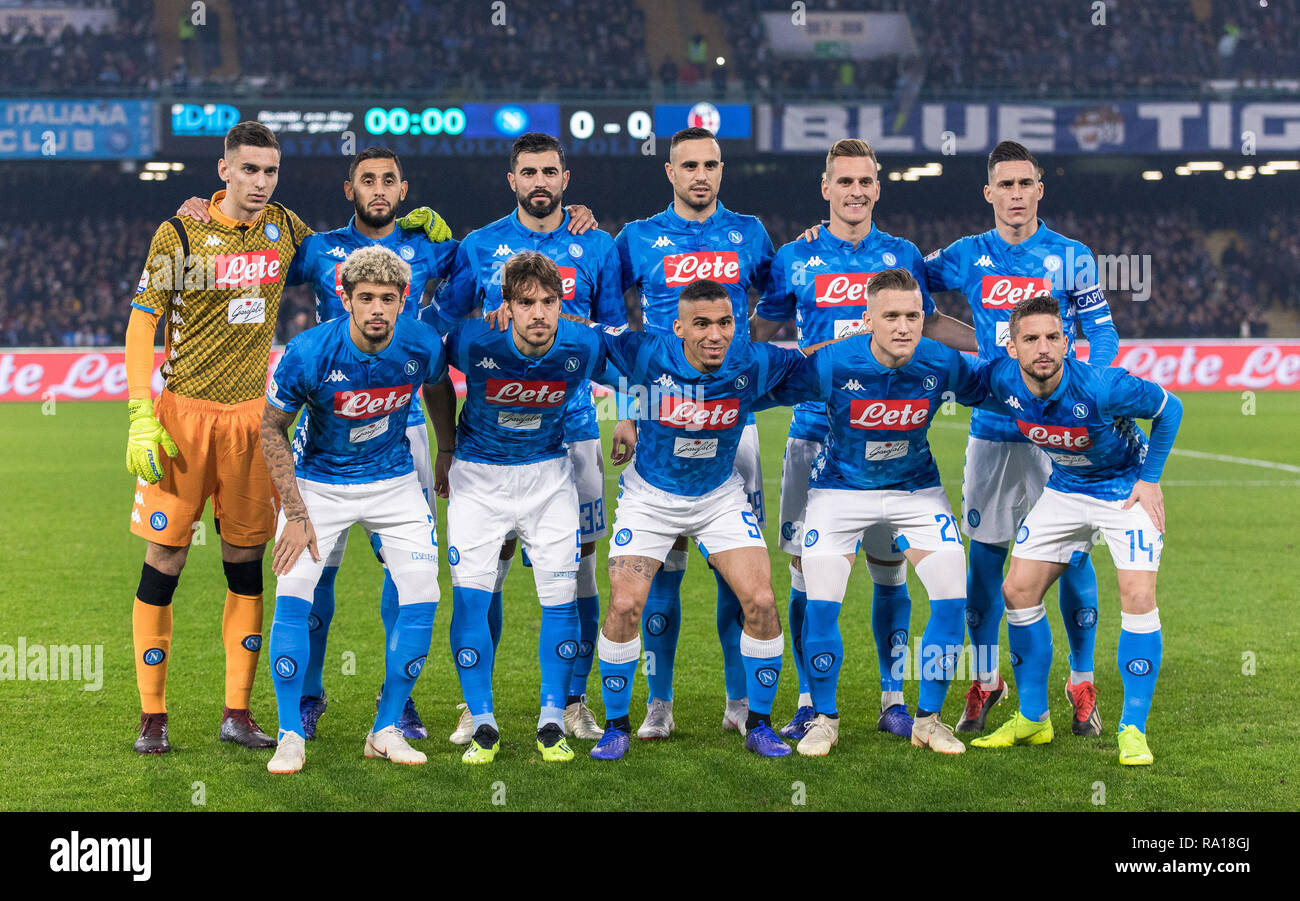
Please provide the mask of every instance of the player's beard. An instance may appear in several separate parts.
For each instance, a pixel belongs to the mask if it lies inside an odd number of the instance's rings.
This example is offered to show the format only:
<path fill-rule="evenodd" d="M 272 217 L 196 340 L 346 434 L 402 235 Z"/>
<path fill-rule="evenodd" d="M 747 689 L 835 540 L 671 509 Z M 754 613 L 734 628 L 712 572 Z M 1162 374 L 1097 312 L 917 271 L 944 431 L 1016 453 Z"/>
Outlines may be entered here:
<path fill-rule="evenodd" d="M 1057 360 L 1049 373 L 1040 376 L 1034 368 L 1038 361 L 1035 361 L 1029 368 L 1024 370 L 1027 375 L 1039 384 L 1043 384 L 1049 381 L 1061 371 L 1063 364 L 1063 360 Z"/>
<path fill-rule="evenodd" d="M 551 215 L 561 203 L 562 195 L 552 196 L 548 193 L 545 199 L 526 194 L 517 194 L 517 200 L 521 208 L 530 216 L 537 219 L 543 219 Z"/>
<path fill-rule="evenodd" d="M 370 228 L 379 229 L 385 227 L 396 219 L 397 211 L 395 205 L 390 205 L 385 213 L 379 214 L 372 214 L 358 200 L 353 202 L 356 217 Z"/>

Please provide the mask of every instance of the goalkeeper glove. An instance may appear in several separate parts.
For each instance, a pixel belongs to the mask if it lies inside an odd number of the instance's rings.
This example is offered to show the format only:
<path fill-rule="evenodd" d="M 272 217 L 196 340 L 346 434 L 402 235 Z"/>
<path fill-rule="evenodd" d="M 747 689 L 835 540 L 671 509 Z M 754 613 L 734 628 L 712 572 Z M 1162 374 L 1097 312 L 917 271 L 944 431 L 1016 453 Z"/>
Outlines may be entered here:
<path fill-rule="evenodd" d="M 156 446 L 160 444 L 169 457 L 175 457 L 179 451 L 175 443 L 155 417 L 151 398 L 129 400 L 128 404 L 129 428 L 126 463 L 128 471 L 140 479 L 152 484 L 162 479 L 161 459 Z"/>
<path fill-rule="evenodd" d="M 401 228 L 411 231 L 423 231 L 432 243 L 439 243 L 452 238 L 451 230 L 442 217 L 435 211 L 427 207 L 420 207 L 410 212 L 396 221 Z"/>

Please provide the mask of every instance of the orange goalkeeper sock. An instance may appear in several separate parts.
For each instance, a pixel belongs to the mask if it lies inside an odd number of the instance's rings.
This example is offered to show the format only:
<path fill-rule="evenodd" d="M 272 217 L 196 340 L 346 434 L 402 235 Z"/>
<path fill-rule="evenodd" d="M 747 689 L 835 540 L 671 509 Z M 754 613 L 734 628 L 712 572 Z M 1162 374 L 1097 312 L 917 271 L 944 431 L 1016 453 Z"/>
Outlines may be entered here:
<path fill-rule="evenodd" d="M 142 712 L 147 713 L 166 713 L 165 688 L 172 633 L 172 596 L 178 583 L 178 577 L 164 574 L 145 563 L 133 605 L 132 620 L 135 665 Z"/>
<path fill-rule="evenodd" d="M 223 616 L 222 632 L 226 655 L 225 706 L 232 709 L 248 709 L 262 642 L 263 595 L 243 595 L 228 591 Z"/>

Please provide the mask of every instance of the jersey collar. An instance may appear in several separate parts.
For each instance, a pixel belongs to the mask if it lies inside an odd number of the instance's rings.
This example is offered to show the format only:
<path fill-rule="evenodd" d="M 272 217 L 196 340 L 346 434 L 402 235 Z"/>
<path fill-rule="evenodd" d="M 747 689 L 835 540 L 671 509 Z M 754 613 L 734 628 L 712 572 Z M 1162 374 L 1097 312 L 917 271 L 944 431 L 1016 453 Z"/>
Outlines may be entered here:
<path fill-rule="evenodd" d="M 1002 253 L 1022 253 L 1028 251 L 1045 239 L 1048 231 L 1042 219 L 1036 219 L 1038 226 L 1034 234 L 1024 241 L 1017 244 L 1010 244 L 1003 239 L 995 227 L 990 232 L 992 240 Z"/>
<path fill-rule="evenodd" d="M 394 241 L 399 232 L 399 228 L 395 227 L 389 235 L 383 238 L 377 240 L 371 238 L 360 232 L 356 225 L 356 217 L 355 214 L 350 218 L 348 225 L 345 230 L 348 235 L 361 246 L 366 246 L 377 243 L 382 246 L 387 246 Z"/>
<path fill-rule="evenodd" d="M 377 353 L 368 353 L 360 349 L 355 343 L 350 332 L 350 314 L 345 314 L 341 319 L 343 320 L 344 338 L 344 343 L 355 359 L 359 361 L 380 360 L 387 359 L 398 343 L 403 316 L 399 314 L 394 324 L 394 329 L 391 339 L 386 347 Z"/>
<path fill-rule="evenodd" d="M 262 216 L 262 212 L 248 220 L 238 220 L 225 215 L 218 206 L 228 192 L 224 189 L 218 191 L 210 198 L 209 207 L 209 214 L 215 223 L 229 228 L 250 227 L 255 226 Z"/>
<path fill-rule="evenodd" d="M 548 232 L 536 232 L 523 225 L 519 218 L 519 213 L 517 205 L 515 210 L 506 218 L 511 224 L 519 235 L 533 240 L 544 239 L 566 232 L 570 222 L 570 212 L 565 208 L 561 224 L 555 229 Z"/>
<path fill-rule="evenodd" d="M 880 233 L 874 220 L 868 233 L 855 246 L 852 242 L 838 238 L 830 231 L 829 220 L 825 220 L 819 234 L 819 242 L 832 249 L 836 249 L 846 253 L 852 253 L 861 251 L 875 243 Z"/>
<path fill-rule="evenodd" d="M 718 200 L 714 214 L 702 221 L 690 220 L 684 218 L 677 214 L 674 208 L 674 203 L 670 203 L 666 209 L 664 215 L 669 224 L 673 227 L 681 230 L 698 229 L 703 229 L 708 227 L 716 221 L 721 221 L 724 214 L 731 212 L 725 208 L 720 200 Z"/>
<path fill-rule="evenodd" d="M 537 365 L 552 358 L 557 353 L 561 342 L 562 334 L 566 321 L 562 317 L 557 324 L 557 330 L 551 346 L 541 357 L 533 357 L 523 354 L 515 344 L 513 333 L 513 327 L 505 333 L 498 332 L 505 340 L 509 352 L 513 354 L 515 358 L 531 366 Z"/>

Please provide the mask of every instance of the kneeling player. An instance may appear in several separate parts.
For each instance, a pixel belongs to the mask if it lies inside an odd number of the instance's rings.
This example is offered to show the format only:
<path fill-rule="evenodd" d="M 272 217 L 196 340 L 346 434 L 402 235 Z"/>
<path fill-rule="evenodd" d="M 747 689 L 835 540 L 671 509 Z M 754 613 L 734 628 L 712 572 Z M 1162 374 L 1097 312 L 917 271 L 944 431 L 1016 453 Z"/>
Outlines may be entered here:
<path fill-rule="evenodd" d="M 791 379 L 773 395 L 783 401 L 826 398 L 828 429 L 825 445 L 812 466 L 804 524 L 803 567 L 808 596 L 800 645 L 816 714 L 796 748 L 802 755 L 825 756 L 838 741 L 839 724 L 836 691 L 844 650 L 837 619 L 860 541 L 874 573 L 900 567 L 899 550 L 913 564 L 930 597 L 930 614 L 918 663 L 922 678 L 917 715 L 910 732 L 913 745 L 955 755 L 966 748 L 938 718 L 962 648 L 966 556 L 926 437 L 933 413 L 950 396 L 967 405 L 982 401 L 988 393 L 975 367 L 961 353 L 920 335 L 925 320 L 918 280 L 905 269 L 889 269 L 874 276 L 868 284 L 864 321 L 871 333 L 847 337 L 814 353 L 812 371 Z M 902 571 L 886 582 L 902 583 Z"/>
<path fill-rule="evenodd" d="M 407 410 L 417 385 L 441 381 L 447 370 L 442 345 L 434 328 L 399 315 L 411 268 L 389 249 L 371 245 L 353 252 L 339 271 L 346 315 L 300 334 L 290 342 L 270 384 L 262 426 L 262 446 L 272 478 L 282 499 L 273 564 L 278 579 L 275 614 L 270 637 L 270 657 L 279 717 L 278 748 L 267 767 L 271 773 L 293 773 L 303 768 L 305 753 L 300 698 L 310 651 L 308 622 L 314 591 L 326 560 L 342 534 L 357 522 L 380 538 L 380 554 L 397 588 L 399 610 L 386 644 L 385 680 L 373 728 L 366 740 L 364 755 L 406 764 L 424 764 L 427 756 L 409 746 L 396 723 L 427 658 L 438 599 L 436 540 L 427 503 L 421 491 L 405 433 Z M 302 406 L 309 408 L 307 436 L 295 466 L 286 433 Z"/>
<path fill-rule="evenodd" d="M 482 319 L 464 320 L 446 335 L 446 355 L 466 377 L 466 401 L 457 427 L 452 427 L 455 402 L 449 390 L 426 392 L 439 446 L 435 480 L 442 494 L 449 489 L 448 539 L 453 589 L 452 650 L 464 697 L 473 720 L 472 740 L 461 758 L 467 764 L 491 763 L 499 747 L 499 729 L 494 714 L 492 680 L 495 647 L 488 621 L 498 566 L 498 553 L 505 539 L 518 535 L 530 560 L 542 613 L 538 651 L 541 674 L 541 706 L 536 743 L 545 761 L 569 761 L 574 756 L 564 737 L 564 709 L 581 637 L 576 593 L 579 564 L 579 504 L 572 463 L 564 444 L 567 400 L 585 389 L 594 368 L 604 368 L 598 332 L 559 318 L 563 285 L 556 263 L 538 252 L 525 252 L 508 259 L 503 270 L 502 296 L 511 324 L 508 332 L 497 331 Z"/>
<path fill-rule="evenodd" d="M 1006 603 L 1011 659 L 1019 696 L 1019 711 L 993 734 L 972 741 L 973 746 L 995 748 L 1051 742 L 1053 735 L 1048 706 L 1048 683 L 1053 645 L 1043 605 L 1044 592 L 1070 567 L 1087 562 L 1096 530 L 1104 536 L 1116 567 L 1121 607 L 1121 632 L 1117 654 L 1126 701 L 1119 722 L 1119 756 L 1121 765 L 1150 765 L 1154 760 L 1146 739 L 1146 721 L 1162 657 L 1162 639 L 1155 592 L 1163 540 L 1164 512 L 1159 480 L 1182 416 L 1181 402 L 1158 385 L 1117 368 L 1097 368 L 1068 357 L 1058 302 L 1046 294 L 1018 302 L 1010 317 L 1009 358 L 992 363 L 987 373 L 990 395 L 985 407 L 1014 417 L 1021 432 L 1052 459 L 1052 473 L 1045 490 L 1019 528 L 1002 591 Z M 1134 417 L 1153 420 L 1150 441 L 1137 426 Z"/>

